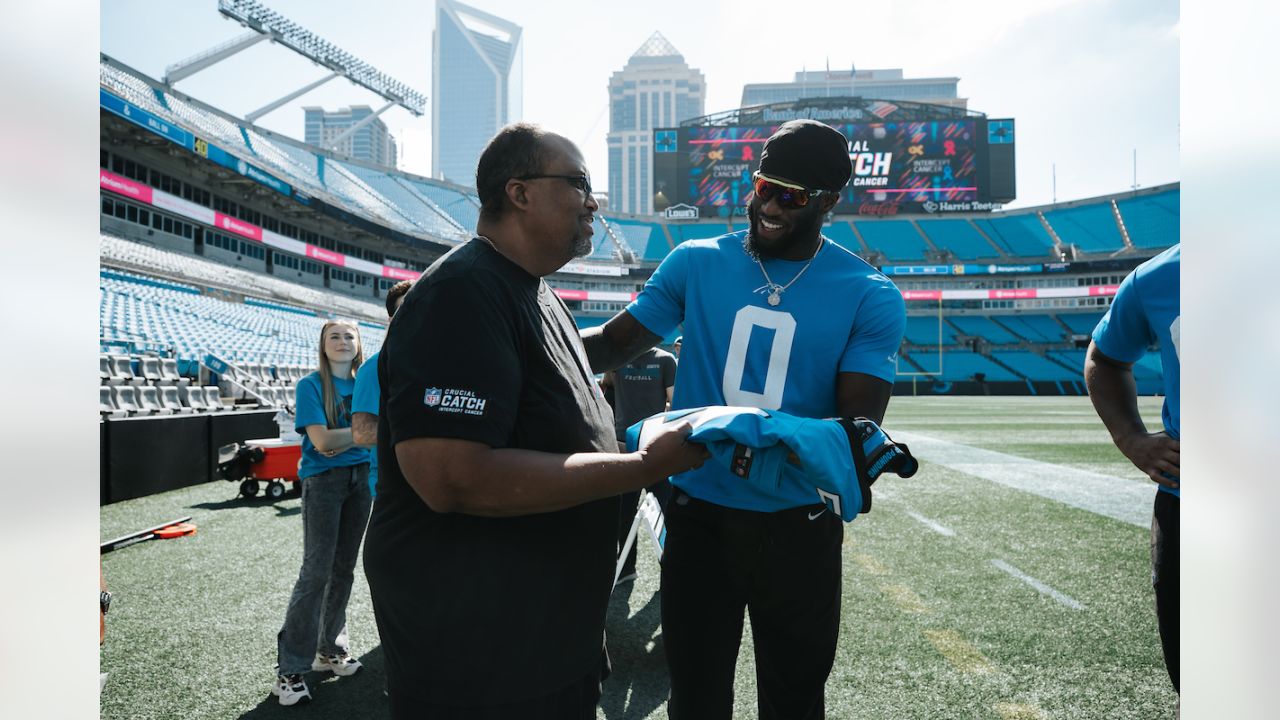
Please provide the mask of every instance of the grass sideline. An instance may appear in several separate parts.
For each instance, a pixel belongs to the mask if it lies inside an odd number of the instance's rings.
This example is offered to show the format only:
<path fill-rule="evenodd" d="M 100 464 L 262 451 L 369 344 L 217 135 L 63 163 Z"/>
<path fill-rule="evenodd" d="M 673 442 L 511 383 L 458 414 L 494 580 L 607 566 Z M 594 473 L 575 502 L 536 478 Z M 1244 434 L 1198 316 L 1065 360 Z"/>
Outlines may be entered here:
<path fill-rule="evenodd" d="M 1149 585 L 1148 530 L 930 461 L 927 455 L 914 479 L 886 478 L 876 485 L 874 511 L 846 527 L 843 622 L 836 664 L 827 687 L 828 719 L 866 718 L 1031 720 L 1172 718 L 1175 701 L 1161 659 Z M 104 540 L 190 513 L 200 530 L 193 537 L 145 542 L 103 556 L 114 601 L 100 665 L 110 676 L 100 702 L 104 718 L 386 718 L 381 655 L 364 576 L 358 571 L 348 614 L 352 644 L 367 670 L 347 679 L 314 672 L 309 678 L 315 700 L 306 708 L 281 708 L 269 693 L 277 633 L 301 555 L 300 500 L 237 500 L 235 485 L 220 481 L 103 507 L 100 534 Z M 900 398 L 894 398 L 884 427 L 1117 478 L 1118 484 L 1145 482 L 1112 445 L 1085 398 Z M 608 638 L 616 674 L 607 682 L 598 717 L 613 720 L 665 719 L 666 678 L 659 621 L 658 570 L 647 536 L 640 547 L 639 578 L 615 591 L 608 618 Z M 749 627 L 739 659 L 735 719 L 756 717 Z M 1145 399 L 1140 404 L 1150 427 L 1159 427 L 1159 400 Z M 1053 592 L 1040 591 L 1021 578 L 1031 578 Z"/>

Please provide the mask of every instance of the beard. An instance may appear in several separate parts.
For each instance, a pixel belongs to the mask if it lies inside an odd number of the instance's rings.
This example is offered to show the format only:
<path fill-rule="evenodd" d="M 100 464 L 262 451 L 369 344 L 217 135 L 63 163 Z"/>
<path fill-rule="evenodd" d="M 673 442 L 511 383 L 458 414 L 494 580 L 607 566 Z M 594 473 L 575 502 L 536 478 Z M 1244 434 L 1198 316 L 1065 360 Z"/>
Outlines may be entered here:
<path fill-rule="evenodd" d="M 591 237 L 583 234 L 578 234 L 573 237 L 572 251 L 574 259 L 585 257 L 591 254 L 593 250 L 593 246 Z"/>
<path fill-rule="evenodd" d="M 818 205 L 814 204 L 787 218 L 789 229 L 786 234 L 776 239 L 762 238 L 759 233 L 759 211 L 757 203 L 748 204 L 749 228 L 747 238 L 747 243 L 750 250 L 759 256 L 779 257 L 786 254 L 794 248 L 809 244 L 820 232 L 823 215 Z"/>

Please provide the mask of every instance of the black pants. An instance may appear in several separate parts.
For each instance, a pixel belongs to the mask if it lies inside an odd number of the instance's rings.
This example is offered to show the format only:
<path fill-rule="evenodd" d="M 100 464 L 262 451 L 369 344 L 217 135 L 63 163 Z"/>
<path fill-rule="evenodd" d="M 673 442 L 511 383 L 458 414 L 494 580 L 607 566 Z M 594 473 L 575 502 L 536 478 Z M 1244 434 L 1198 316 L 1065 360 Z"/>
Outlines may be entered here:
<path fill-rule="evenodd" d="M 746 609 L 750 614 L 754 640 L 759 720 L 811 720 L 824 718 L 824 686 L 834 662 L 840 619 L 842 521 L 831 513 L 816 505 L 770 513 L 729 509 L 695 499 L 676 489 L 666 509 L 667 536 L 662 567 L 662 628 L 672 686 L 668 710 L 671 720 L 726 720 L 732 716 L 734 674 Z"/>
<path fill-rule="evenodd" d="M 1180 502 L 1178 497 L 1166 492 L 1157 492 L 1155 497 L 1151 534 L 1152 581 L 1155 595 L 1155 604 L 1163 654 L 1168 672 L 1175 690 L 1179 692 L 1179 591 L 1180 577 L 1179 528 Z"/>
<path fill-rule="evenodd" d="M 559 720 L 597 720 L 597 707 L 601 694 L 602 670 L 588 675 L 566 687 L 537 698 L 481 707 L 461 707 L 443 706 L 420 703 L 411 698 L 391 692 L 391 717 L 397 720 Z"/>

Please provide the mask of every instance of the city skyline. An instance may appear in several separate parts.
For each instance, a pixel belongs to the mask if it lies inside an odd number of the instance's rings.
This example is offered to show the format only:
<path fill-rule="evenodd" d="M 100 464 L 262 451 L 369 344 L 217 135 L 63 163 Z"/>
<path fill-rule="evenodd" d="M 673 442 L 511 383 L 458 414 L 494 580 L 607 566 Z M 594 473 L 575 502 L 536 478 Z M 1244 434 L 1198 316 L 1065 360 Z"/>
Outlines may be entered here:
<path fill-rule="evenodd" d="M 886 7 L 853 8 L 834 4 L 819 9 L 824 20 L 752 12 L 753 3 L 689 5 L 659 0 L 642 6 L 611 6 L 590 11 L 594 31 L 579 30 L 582 9 L 564 0 L 549 0 L 535 9 L 513 0 L 475 0 L 475 6 L 523 27 L 525 75 L 523 119 L 541 124 L 579 143 L 597 186 L 607 186 L 608 79 L 655 30 L 662 33 L 706 79 L 706 113 L 736 109 L 745 83 L 787 82 L 799 71 L 851 67 L 902 67 L 908 76 L 956 76 L 972 110 L 1018 120 L 1018 198 L 1009 208 L 1061 201 L 1125 191 L 1132 185 L 1136 150 L 1138 185 L 1145 187 L 1179 180 L 1178 123 L 1179 32 L 1177 3 L 1166 0 L 1139 8 L 1086 0 L 1055 0 L 1030 7 L 1008 0 L 991 0 L 982 12 L 953 17 L 939 1 L 919 0 Z M 432 98 L 431 40 L 435 3 L 371 0 L 356 14 L 334 3 L 270 0 L 268 6 Z M 175 5 L 157 0 L 115 0 L 102 5 L 100 36 L 105 53 L 154 77 L 162 77 L 166 65 L 245 32 L 218 14 L 216 1 Z M 177 89 L 240 116 L 320 76 L 323 71 L 285 49 L 263 43 L 218 66 L 181 82 Z M 338 80 L 259 120 L 261 126 L 301 139 L 298 106 L 376 104 L 373 94 Z M 431 176 L 431 121 L 394 108 L 383 117 L 398 141 L 403 171 Z"/>

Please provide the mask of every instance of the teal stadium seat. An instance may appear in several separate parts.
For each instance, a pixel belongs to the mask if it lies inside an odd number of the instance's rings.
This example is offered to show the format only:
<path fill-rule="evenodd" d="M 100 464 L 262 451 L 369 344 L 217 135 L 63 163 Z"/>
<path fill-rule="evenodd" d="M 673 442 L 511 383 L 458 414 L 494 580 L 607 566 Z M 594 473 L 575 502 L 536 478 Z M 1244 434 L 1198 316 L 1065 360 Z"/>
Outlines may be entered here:
<path fill-rule="evenodd" d="M 880 251 L 890 262 L 923 261 L 929 248 L 924 238 L 911 222 L 903 220 L 856 220 L 852 222 L 871 251 Z"/>
<path fill-rule="evenodd" d="M 999 247 L 1011 256 L 1018 258 L 1041 260 L 1052 256 L 1053 240 L 1040 222 L 1039 218 L 1033 213 L 989 218 L 981 218 L 974 221 Z"/>
<path fill-rule="evenodd" d="M 1128 234 L 1133 245 L 1138 248 L 1151 249 L 1164 249 L 1180 242 L 1180 190 L 1174 189 L 1157 194 L 1125 199 L 1117 199 L 1116 203 Z"/>
<path fill-rule="evenodd" d="M 1061 240 L 1065 243 L 1072 244 L 1086 253 L 1108 253 L 1124 249 L 1124 243 L 1111 206 L 1109 202 L 1097 202 L 1076 207 L 1048 210 L 1043 213 L 1045 218 Z"/>
<path fill-rule="evenodd" d="M 980 337 L 994 344 L 1011 344 L 1020 341 L 1014 335 L 987 316 L 966 316 L 956 315 L 947 318 L 964 335 Z"/>
<path fill-rule="evenodd" d="M 958 260 L 975 260 L 997 259 L 1003 257 L 970 221 L 955 219 L 942 219 L 932 220 L 920 219 L 915 222 L 924 232 L 938 249 L 951 251 Z"/>
<path fill-rule="evenodd" d="M 822 233 L 834 242 L 854 253 L 861 256 L 866 254 L 854 231 L 847 221 L 837 220 L 822 228 Z"/>
<path fill-rule="evenodd" d="M 674 239 L 677 244 L 691 240 L 717 238 L 729 232 L 729 225 L 723 222 L 715 222 L 713 223 L 704 223 L 672 224 L 668 226 Z"/>
<path fill-rule="evenodd" d="M 997 350 L 990 353 L 993 358 L 1008 366 L 1027 379 L 1034 381 L 1067 381 L 1080 379 L 1080 374 L 1073 372 L 1063 365 L 1029 351 L 1005 351 Z"/>

